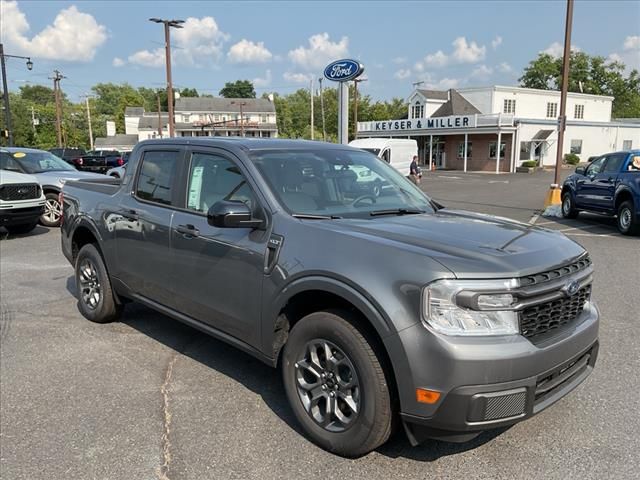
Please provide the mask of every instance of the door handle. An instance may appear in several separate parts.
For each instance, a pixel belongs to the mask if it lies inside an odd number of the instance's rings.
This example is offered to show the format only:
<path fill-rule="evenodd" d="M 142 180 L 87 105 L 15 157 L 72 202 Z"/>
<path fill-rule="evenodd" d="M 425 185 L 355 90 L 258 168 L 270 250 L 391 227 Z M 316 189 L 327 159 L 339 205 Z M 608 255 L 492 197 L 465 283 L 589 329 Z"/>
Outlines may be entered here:
<path fill-rule="evenodd" d="M 137 211 L 132 209 L 128 209 L 128 210 L 121 214 L 124 218 L 135 221 L 139 220 L 139 215 Z"/>
<path fill-rule="evenodd" d="M 183 225 L 179 225 L 176 227 L 176 231 L 186 237 L 195 237 L 199 236 L 199 231 L 194 225 L 190 224 L 187 224 Z"/>

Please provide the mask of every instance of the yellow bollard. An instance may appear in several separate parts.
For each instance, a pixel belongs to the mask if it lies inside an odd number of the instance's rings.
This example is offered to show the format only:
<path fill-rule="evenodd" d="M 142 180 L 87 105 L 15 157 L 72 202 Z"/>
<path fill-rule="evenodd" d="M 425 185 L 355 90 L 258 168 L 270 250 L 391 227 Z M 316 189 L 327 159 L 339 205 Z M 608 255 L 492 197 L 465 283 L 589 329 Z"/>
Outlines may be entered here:
<path fill-rule="evenodd" d="M 556 184 L 551 184 L 550 188 L 547 193 L 545 197 L 544 204 L 545 209 L 550 206 L 557 205 L 561 205 L 562 201 L 561 196 L 561 188 Z"/>

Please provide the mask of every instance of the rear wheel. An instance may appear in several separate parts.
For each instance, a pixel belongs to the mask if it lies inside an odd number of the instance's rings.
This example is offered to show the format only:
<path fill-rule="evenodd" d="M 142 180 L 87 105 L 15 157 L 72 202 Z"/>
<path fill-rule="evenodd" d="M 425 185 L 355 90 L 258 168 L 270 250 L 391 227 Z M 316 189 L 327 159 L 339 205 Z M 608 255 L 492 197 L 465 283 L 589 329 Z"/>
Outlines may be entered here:
<path fill-rule="evenodd" d="M 11 225 L 5 227 L 10 234 L 25 234 L 31 232 L 37 225 L 38 221 L 23 224 Z"/>
<path fill-rule="evenodd" d="M 116 320 L 121 315 L 122 307 L 116 300 L 104 262 L 99 252 L 93 244 L 87 244 L 81 248 L 76 259 L 75 270 L 75 278 L 77 291 L 78 307 L 83 316 L 89 320 L 98 323 L 106 323 Z"/>
<path fill-rule="evenodd" d="M 44 212 L 40 218 L 40 223 L 48 227 L 59 227 L 62 215 L 62 208 L 59 202 L 58 195 L 57 193 L 47 193 L 45 196 L 46 200 L 45 203 Z"/>
<path fill-rule="evenodd" d="M 310 314 L 299 321 L 291 331 L 283 354 L 282 367 L 284 383 L 288 399 L 296 417 L 309 437 L 322 448 L 345 457 L 357 457 L 368 453 L 382 444 L 388 439 L 392 429 L 392 406 L 390 389 L 381 362 L 372 346 L 358 329 L 349 321 L 347 313 L 338 311 L 324 311 Z"/>
<path fill-rule="evenodd" d="M 574 202 L 571 193 L 567 191 L 563 194 L 562 199 L 562 214 L 564 218 L 568 218 L 572 219 L 577 217 L 579 212 L 575 208 Z"/>
<path fill-rule="evenodd" d="M 640 226 L 636 218 L 636 214 L 633 203 L 630 201 L 625 201 L 619 206 L 617 214 L 617 225 L 620 232 L 625 235 L 634 235 L 640 233 Z"/>

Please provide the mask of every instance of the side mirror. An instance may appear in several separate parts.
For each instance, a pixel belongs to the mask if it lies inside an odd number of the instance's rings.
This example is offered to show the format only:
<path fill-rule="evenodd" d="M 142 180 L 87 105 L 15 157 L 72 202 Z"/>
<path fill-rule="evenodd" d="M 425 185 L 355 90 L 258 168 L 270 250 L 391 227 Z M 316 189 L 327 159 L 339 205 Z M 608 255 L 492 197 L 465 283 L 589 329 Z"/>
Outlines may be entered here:
<path fill-rule="evenodd" d="M 259 228 L 263 226 L 264 221 L 259 219 L 254 219 L 249 208 L 245 203 L 238 201 L 232 201 L 222 200 L 211 206 L 207 213 L 207 220 L 209 225 L 220 228 Z"/>
<path fill-rule="evenodd" d="M 576 175 L 577 174 L 584 175 L 586 170 L 585 166 L 577 166 L 575 170 Z"/>

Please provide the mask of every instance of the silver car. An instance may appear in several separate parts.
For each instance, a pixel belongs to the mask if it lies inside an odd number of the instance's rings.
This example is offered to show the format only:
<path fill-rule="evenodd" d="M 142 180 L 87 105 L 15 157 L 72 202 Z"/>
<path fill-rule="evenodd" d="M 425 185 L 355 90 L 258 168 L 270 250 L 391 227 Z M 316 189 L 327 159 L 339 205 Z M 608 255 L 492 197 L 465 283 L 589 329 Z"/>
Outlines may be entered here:
<path fill-rule="evenodd" d="M 105 178 L 105 175 L 79 171 L 60 158 L 46 151 L 36 149 L 13 147 L 0 148 L 0 169 L 18 172 L 33 175 L 40 184 L 45 195 L 46 199 L 44 212 L 40 218 L 40 223 L 48 227 L 59 227 L 62 212 L 58 197 L 64 183 L 70 180 L 97 178 Z"/>

